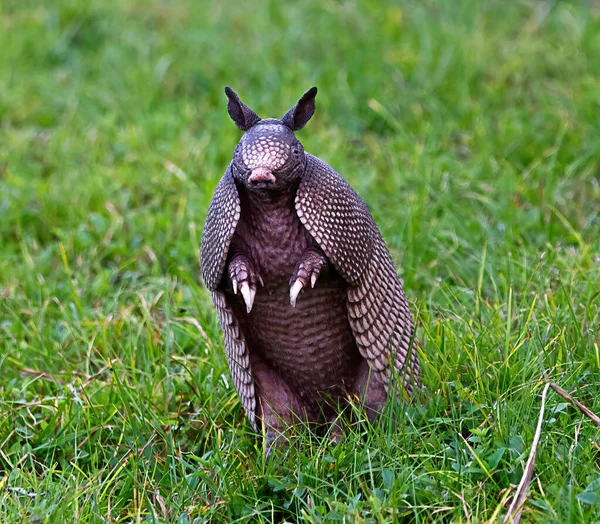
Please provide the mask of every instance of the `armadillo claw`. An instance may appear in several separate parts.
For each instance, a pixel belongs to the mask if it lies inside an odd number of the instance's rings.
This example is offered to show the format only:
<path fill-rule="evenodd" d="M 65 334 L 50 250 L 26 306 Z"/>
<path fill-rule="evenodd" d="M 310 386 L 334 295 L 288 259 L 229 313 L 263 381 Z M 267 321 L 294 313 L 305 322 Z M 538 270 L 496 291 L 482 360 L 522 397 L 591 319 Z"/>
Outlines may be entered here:
<path fill-rule="evenodd" d="M 234 294 L 237 295 L 239 290 L 242 296 L 248 313 L 252 310 L 257 288 L 257 281 L 264 287 L 264 283 L 260 275 L 256 272 L 252 263 L 248 257 L 242 254 L 238 254 L 229 262 L 229 276 Z"/>
<path fill-rule="evenodd" d="M 293 284 L 290 289 L 290 303 L 292 307 L 295 307 L 297 298 L 300 292 L 303 288 L 304 284 L 301 279 L 297 279 Z"/>
<path fill-rule="evenodd" d="M 250 313 L 253 305 L 254 299 L 256 294 L 256 290 L 250 287 L 247 281 L 243 281 L 240 286 L 240 290 L 245 302 L 246 306 L 247 313 Z"/>
<path fill-rule="evenodd" d="M 315 285 L 318 277 L 318 273 L 314 272 L 313 272 L 310 279 L 311 281 L 311 288 L 314 288 Z"/>
<path fill-rule="evenodd" d="M 313 289 L 323 269 L 326 267 L 327 261 L 324 255 L 318 250 L 314 248 L 308 248 L 303 254 L 290 281 L 290 304 L 295 307 L 297 298 L 301 290 L 307 285 L 309 280 Z"/>

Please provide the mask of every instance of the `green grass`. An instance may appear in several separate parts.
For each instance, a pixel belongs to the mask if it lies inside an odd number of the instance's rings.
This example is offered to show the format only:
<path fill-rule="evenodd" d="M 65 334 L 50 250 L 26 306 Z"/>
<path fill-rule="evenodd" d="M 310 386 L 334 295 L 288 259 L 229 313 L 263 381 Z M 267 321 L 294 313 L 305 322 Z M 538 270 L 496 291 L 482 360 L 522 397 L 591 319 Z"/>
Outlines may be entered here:
<path fill-rule="evenodd" d="M 540 408 L 540 394 L 546 378 L 554 381 L 596 412 L 600 410 L 600 7 L 596 2 L 308 0 L 304 2 L 19 1 L 5 0 L 0 11 L 0 522 L 172 522 L 297 520 L 363 522 L 499 522 L 522 475 Z M 226 367 L 218 324 L 207 291 L 199 281 L 198 246 L 207 206 L 240 134 L 226 115 L 223 85 L 229 84 L 262 116 L 281 116 L 313 83 L 319 86 L 317 115 L 300 135 L 307 149 L 337 169 L 367 201 L 396 260 L 419 325 L 425 390 L 414 408 L 394 403 L 375 426 L 352 425 L 337 448 L 306 434 L 267 461 L 243 414 Z M 600 523 L 600 429 L 550 391 L 525 522 Z"/>

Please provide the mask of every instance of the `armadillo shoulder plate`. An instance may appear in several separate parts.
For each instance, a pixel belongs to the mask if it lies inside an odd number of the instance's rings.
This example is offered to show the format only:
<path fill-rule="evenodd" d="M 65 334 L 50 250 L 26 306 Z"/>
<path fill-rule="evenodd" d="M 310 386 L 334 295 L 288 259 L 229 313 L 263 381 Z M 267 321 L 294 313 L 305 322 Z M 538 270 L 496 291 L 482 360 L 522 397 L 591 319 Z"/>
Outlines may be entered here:
<path fill-rule="evenodd" d="M 325 163 L 313 155 L 307 154 L 307 166 L 295 199 L 296 212 L 302 223 L 316 241 L 335 268 L 346 281 L 350 283 L 357 281 L 365 270 L 372 255 L 374 240 L 378 230 L 365 203 L 343 178 Z"/>
<path fill-rule="evenodd" d="M 392 375 L 397 375 L 409 394 L 418 383 L 419 366 L 416 348 L 414 344 L 414 325 L 407 301 L 386 245 L 365 203 L 338 173 L 316 157 L 307 154 L 307 168 L 296 197 L 296 210 L 299 217 L 335 268 L 349 284 L 347 297 L 348 319 L 359 351 L 369 364 L 372 370 L 379 375 L 387 388 Z"/>
<path fill-rule="evenodd" d="M 215 291 L 220 282 L 226 262 L 229 247 L 240 217 L 241 206 L 239 197 L 230 165 L 218 184 L 209 207 L 201 242 L 200 262 L 202 275 L 209 290 Z"/>

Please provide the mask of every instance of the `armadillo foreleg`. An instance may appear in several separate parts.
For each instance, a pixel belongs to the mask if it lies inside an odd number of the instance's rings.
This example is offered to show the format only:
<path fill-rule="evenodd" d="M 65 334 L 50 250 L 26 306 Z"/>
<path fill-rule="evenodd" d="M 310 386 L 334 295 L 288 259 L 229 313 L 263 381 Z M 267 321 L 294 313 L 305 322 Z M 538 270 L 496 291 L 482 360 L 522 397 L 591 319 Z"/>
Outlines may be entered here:
<path fill-rule="evenodd" d="M 295 307 L 297 298 L 300 292 L 307 284 L 309 280 L 313 289 L 320 274 L 326 267 L 328 262 L 323 252 L 319 249 L 312 247 L 304 251 L 291 279 L 290 280 L 290 304 Z"/>
<path fill-rule="evenodd" d="M 263 285 L 262 279 L 255 270 L 252 262 L 245 254 L 237 254 L 230 260 L 228 268 L 228 273 L 232 286 L 234 294 L 238 294 L 238 288 L 243 297 L 248 314 L 251 311 L 256 293 L 258 281 Z"/>

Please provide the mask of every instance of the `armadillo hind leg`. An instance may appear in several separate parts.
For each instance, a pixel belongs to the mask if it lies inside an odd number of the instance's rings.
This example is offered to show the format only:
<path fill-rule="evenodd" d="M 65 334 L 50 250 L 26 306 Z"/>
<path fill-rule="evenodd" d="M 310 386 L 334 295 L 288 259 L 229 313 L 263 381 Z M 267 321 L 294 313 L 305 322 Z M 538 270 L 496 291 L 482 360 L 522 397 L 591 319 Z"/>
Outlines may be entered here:
<path fill-rule="evenodd" d="M 358 368 L 354 384 L 353 392 L 357 395 L 365 409 L 368 418 L 370 422 L 374 421 L 378 414 L 382 412 L 385 406 L 387 398 L 387 394 L 384 383 L 378 375 L 371 370 L 366 360 L 362 360 Z"/>
<path fill-rule="evenodd" d="M 251 360 L 253 376 L 255 381 L 258 399 L 258 417 L 261 422 L 263 435 L 265 440 L 265 452 L 268 456 L 274 448 L 281 447 L 287 443 L 287 430 L 299 422 L 304 423 L 311 420 L 310 411 L 305 405 L 300 397 L 278 374 L 275 370 L 263 362 L 255 355 Z"/>

